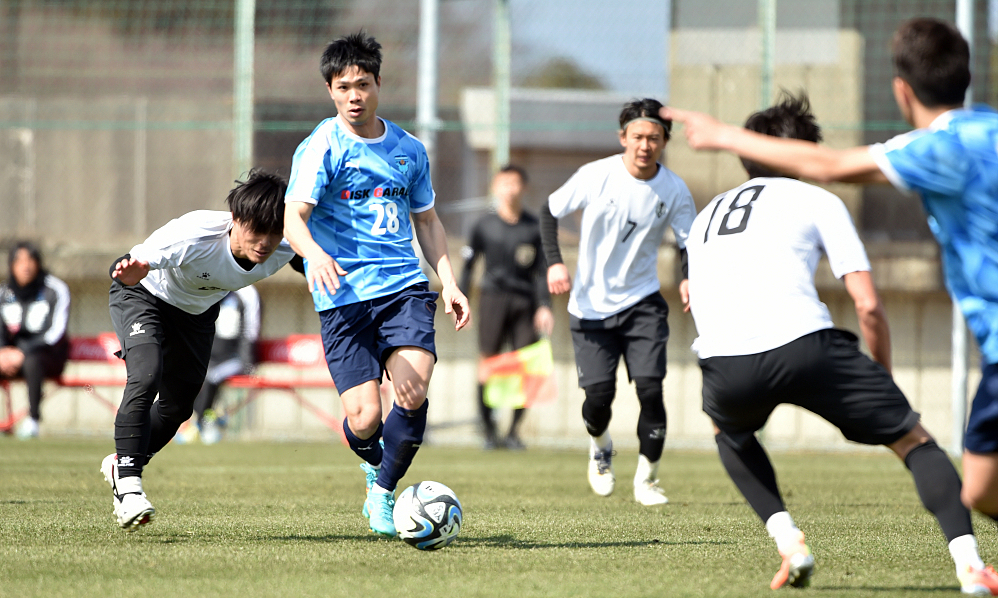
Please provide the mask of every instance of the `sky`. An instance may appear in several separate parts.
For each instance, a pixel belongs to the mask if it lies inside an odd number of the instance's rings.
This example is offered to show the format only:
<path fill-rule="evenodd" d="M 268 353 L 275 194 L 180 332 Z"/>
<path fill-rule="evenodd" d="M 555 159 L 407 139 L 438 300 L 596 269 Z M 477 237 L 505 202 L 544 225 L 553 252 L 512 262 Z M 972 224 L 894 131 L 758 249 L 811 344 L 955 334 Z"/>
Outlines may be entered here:
<path fill-rule="evenodd" d="M 598 77 L 609 89 L 627 94 L 651 95 L 665 99 L 667 91 L 667 35 L 669 28 L 670 0 L 510 0 L 514 51 L 513 75 L 519 77 L 551 57 L 570 57 L 586 71 Z"/>

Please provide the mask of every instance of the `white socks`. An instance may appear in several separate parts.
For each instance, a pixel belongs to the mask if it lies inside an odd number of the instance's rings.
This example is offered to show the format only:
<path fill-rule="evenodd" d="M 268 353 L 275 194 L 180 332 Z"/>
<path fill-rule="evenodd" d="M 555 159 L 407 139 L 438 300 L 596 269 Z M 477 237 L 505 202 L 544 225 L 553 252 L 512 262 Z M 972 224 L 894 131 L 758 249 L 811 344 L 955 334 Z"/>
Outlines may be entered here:
<path fill-rule="evenodd" d="M 591 436 L 591 454 L 607 451 L 612 449 L 612 440 L 608 431 L 597 437 Z"/>
<path fill-rule="evenodd" d="M 658 461 L 651 463 L 646 456 L 639 454 L 638 459 L 638 463 L 634 479 L 634 485 L 638 486 L 644 482 L 652 482 L 656 480 L 659 465 Z"/>
<path fill-rule="evenodd" d="M 371 489 L 371 494 L 392 494 L 392 491 L 385 489 L 378 484 L 374 483 Z"/>
<path fill-rule="evenodd" d="M 800 531 L 795 524 L 788 512 L 784 511 L 773 514 L 767 521 L 766 524 L 767 531 L 772 538 L 776 541 L 778 549 L 781 553 L 787 552 L 797 547 L 800 541 Z"/>
<path fill-rule="evenodd" d="M 962 573 L 968 566 L 978 570 L 984 569 L 985 565 L 978 553 L 978 547 L 975 536 L 971 534 L 967 534 L 953 539 L 949 544 L 949 550 L 957 569 L 958 574 Z"/>
<path fill-rule="evenodd" d="M 138 493 L 142 493 L 141 477 L 137 476 L 131 476 L 129 477 L 119 478 L 116 482 L 116 489 L 119 494 Z"/>

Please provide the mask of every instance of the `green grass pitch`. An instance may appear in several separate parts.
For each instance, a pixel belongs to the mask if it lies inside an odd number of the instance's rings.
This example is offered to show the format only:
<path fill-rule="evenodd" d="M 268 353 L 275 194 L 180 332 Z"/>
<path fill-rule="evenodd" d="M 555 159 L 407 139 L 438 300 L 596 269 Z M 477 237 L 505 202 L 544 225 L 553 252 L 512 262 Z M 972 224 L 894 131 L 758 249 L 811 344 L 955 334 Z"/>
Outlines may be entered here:
<path fill-rule="evenodd" d="M 637 454 L 624 452 L 615 459 L 618 491 L 606 500 L 588 490 L 583 452 L 534 450 L 518 453 L 424 447 L 402 485 L 430 478 L 453 488 L 464 505 L 465 524 L 455 544 L 438 552 L 419 552 L 400 541 L 374 538 L 362 517 L 363 479 L 356 456 L 339 444 L 235 443 L 169 446 L 147 468 L 145 488 L 157 510 L 157 521 L 132 534 L 119 530 L 113 520 L 109 490 L 98 471 L 100 461 L 114 446 L 107 440 L 47 440 L 26 443 L 0 437 L 0 596 L 118 596 L 123 597 L 198 596 L 502 597 L 773 596 L 767 585 L 780 563 L 774 545 L 726 476 L 714 453 L 666 451 L 660 473 L 671 503 L 661 507 L 640 507 L 629 493 Z M 781 594 L 828 597 L 957 595 L 959 591 L 947 548 L 933 518 L 922 510 L 904 465 L 887 454 L 775 454 L 774 461 L 791 512 L 806 534 L 818 564 L 811 589 L 781 589 Z M 998 557 L 994 524 L 975 518 L 985 561 Z"/>

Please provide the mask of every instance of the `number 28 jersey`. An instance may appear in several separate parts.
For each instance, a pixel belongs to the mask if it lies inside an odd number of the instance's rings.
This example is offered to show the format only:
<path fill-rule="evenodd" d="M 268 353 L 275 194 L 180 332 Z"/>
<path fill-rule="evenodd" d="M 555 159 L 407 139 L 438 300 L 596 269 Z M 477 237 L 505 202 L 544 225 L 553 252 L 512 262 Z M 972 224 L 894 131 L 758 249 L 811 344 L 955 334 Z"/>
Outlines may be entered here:
<path fill-rule="evenodd" d="M 323 120 L 299 146 L 294 154 L 291 178 L 285 202 L 306 202 L 314 205 L 308 224 L 312 237 L 347 273 L 334 296 L 318 290 L 312 292 L 316 311 L 320 312 L 332 308 L 385 296 L 426 280 L 412 245 L 413 235 L 410 215 L 433 208 L 435 196 L 431 184 L 427 155 L 422 143 L 393 123 L 382 119 L 386 132 L 378 138 L 368 139 L 352 134 L 343 127 L 339 117 Z"/>
<path fill-rule="evenodd" d="M 549 207 L 553 216 L 560 218 L 579 209 L 583 210 L 580 234 L 578 266 L 568 305 L 569 313 L 581 319 L 603 320 L 628 308 L 660 289 L 657 263 L 658 251 L 666 231 L 671 226 L 678 246 L 683 249 L 690 225 L 696 213 L 691 194 L 682 179 L 660 164 L 656 175 L 648 180 L 637 179 L 626 170 L 621 153 L 582 166 L 565 184 L 549 196 Z"/>
<path fill-rule="evenodd" d="M 851 272 L 870 271 L 868 258 L 847 210 L 838 197 L 818 187 L 789 178 L 755 178 L 711 201 L 695 219 L 687 241 L 690 303 L 699 336 L 692 347 L 701 359 L 716 356 L 751 355 L 774 349 L 813 332 L 834 327 L 827 308 L 819 299 L 812 280 L 822 253 L 826 254 L 833 273 L 837 279 Z"/>

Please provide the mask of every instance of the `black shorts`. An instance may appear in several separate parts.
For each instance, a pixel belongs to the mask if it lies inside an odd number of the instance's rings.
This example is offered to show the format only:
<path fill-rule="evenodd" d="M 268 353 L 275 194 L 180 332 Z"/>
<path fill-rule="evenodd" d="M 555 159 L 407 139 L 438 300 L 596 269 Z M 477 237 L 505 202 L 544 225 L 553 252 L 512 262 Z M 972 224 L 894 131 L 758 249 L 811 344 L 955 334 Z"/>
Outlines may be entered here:
<path fill-rule="evenodd" d="M 669 329 L 667 321 L 668 306 L 661 294 L 656 292 L 643 299 L 633 306 L 604 320 L 581 319 L 570 315 L 570 326 L 580 387 L 584 388 L 593 384 L 616 379 L 616 372 L 621 356 L 623 356 L 630 381 L 636 378 L 664 378 L 666 374 L 666 345 L 669 335 Z"/>
<path fill-rule="evenodd" d="M 211 353 L 219 307 L 217 303 L 201 314 L 190 314 L 154 296 L 139 284 L 132 286 L 126 286 L 114 281 L 109 292 L 109 308 L 112 324 L 121 346 L 118 356 L 125 360 L 130 348 L 143 344 L 154 343 L 159 345 L 162 352 L 164 381 L 174 376 L 179 380 L 194 382 L 199 385 L 204 381 Z"/>
<path fill-rule="evenodd" d="M 500 353 L 504 343 L 509 343 L 511 350 L 516 350 L 536 342 L 539 338 L 534 326 L 534 318 L 536 306 L 532 298 L 521 294 L 498 291 L 482 291 L 480 298 L 477 317 L 479 352 L 485 356 L 492 356 Z"/>
<path fill-rule="evenodd" d="M 777 405 L 784 403 L 796 405 L 814 413 L 839 428 L 847 440 L 870 445 L 886 445 L 895 442 L 916 426 L 919 419 L 889 373 L 859 350 L 857 337 L 849 331 L 826 329 L 806 335 L 781 347 L 758 354 L 739 356 L 718 356 L 700 360 L 703 377 L 703 409 L 720 429 L 741 445 L 764 424 Z"/>

